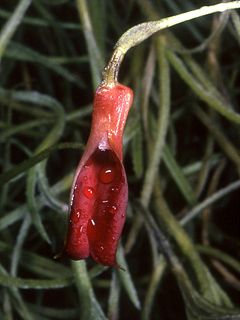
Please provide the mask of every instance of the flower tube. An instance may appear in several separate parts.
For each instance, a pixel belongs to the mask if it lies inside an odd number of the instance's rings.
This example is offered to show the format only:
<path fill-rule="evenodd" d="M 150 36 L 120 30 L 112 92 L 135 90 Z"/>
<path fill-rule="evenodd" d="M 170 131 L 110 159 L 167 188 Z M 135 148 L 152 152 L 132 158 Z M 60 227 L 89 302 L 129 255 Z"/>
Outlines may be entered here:
<path fill-rule="evenodd" d="M 87 258 L 90 254 L 95 261 L 104 265 L 113 266 L 117 266 L 116 259 L 116 252 L 118 243 L 125 221 L 128 196 L 128 188 L 126 176 L 122 161 L 122 138 L 127 116 L 133 100 L 133 93 L 131 89 L 121 84 L 108 85 L 104 83 L 96 90 L 93 108 L 92 123 L 90 135 L 83 155 L 76 171 L 72 187 L 71 194 L 70 213 L 67 237 L 65 251 L 70 258 L 75 260 Z"/>

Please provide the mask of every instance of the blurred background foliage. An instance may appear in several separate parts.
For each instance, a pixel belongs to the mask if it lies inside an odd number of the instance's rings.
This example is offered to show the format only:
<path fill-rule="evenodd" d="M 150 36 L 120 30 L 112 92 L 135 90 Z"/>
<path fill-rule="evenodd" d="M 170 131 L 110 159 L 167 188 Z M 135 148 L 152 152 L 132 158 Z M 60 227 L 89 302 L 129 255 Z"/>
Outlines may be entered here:
<path fill-rule="evenodd" d="M 126 271 L 96 265 L 90 258 L 85 261 L 71 262 L 65 256 L 53 259 L 63 248 L 68 216 L 68 200 L 73 175 L 90 131 L 92 101 L 96 87 L 101 82 L 101 73 L 113 50 L 114 45 L 121 34 L 135 24 L 184 12 L 205 5 L 207 1 L 153 0 L 113 0 L 77 0 L 0 0 L 0 165 L 1 169 L 0 184 L 0 319 L 114 319 L 190 319 L 240 319 L 240 247 L 239 188 L 240 158 L 239 154 L 240 48 L 240 24 L 239 11 L 217 14 L 184 23 L 154 36 L 129 52 L 121 68 L 120 81 L 134 89 L 135 95 L 134 104 L 130 113 L 124 137 L 124 158 L 129 184 L 129 203 L 126 223 L 118 253 L 118 262 Z"/>

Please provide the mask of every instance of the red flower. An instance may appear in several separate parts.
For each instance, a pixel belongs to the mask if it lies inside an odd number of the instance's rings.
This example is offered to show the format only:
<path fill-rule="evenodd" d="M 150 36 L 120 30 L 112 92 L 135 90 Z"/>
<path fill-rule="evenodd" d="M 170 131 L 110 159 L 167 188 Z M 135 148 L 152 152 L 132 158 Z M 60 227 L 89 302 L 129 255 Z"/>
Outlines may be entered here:
<path fill-rule="evenodd" d="M 126 176 L 122 161 L 122 137 L 128 113 L 132 103 L 133 97 L 133 93 L 131 89 L 122 85 L 118 84 L 113 86 L 102 85 L 97 89 L 94 101 L 92 124 L 90 136 L 85 151 L 79 164 L 74 179 L 71 194 L 70 217 L 66 244 L 65 250 L 69 257 L 75 260 L 86 258 L 91 255 L 95 261 L 104 265 L 116 266 L 116 252 L 118 243 L 125 220 L 128 195 L 128 188 Z"/>

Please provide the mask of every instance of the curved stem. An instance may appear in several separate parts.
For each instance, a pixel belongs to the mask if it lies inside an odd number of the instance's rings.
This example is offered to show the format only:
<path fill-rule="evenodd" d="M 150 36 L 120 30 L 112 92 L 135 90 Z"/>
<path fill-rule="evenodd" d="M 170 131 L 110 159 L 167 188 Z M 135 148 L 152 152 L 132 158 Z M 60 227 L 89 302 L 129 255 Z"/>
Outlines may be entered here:
<path fill-rule="evenodd" d="M 118 81 L 118 75 L 120 66 L 125 54 L 120 47 L 116 47 L 110 60 L 108 64 L 105 68 L 103 72 L 103 83 L 110 87 L 115 85 Z"/>
<path fill-rule="evenodd" d="M 170 27 L 186 21 L 192 20 L 196 18 L 218 12 L 223 12 L 228 10 L 240 8 L 240 1 L 230 1 L 232 2 L 220 3 L 215 5 L 209 6 L 204 6 L 199 9 L 194 10 L 187 12 L 174 16 L 162 19 L 161 20 L 142 23 L 131 28 L 122 35 L 116 44 L 114 52 L 108 64 L 103 73 L 103 83 L 109 86 L 113 86 L 117 83 L 119 68 L 124 57 L 128 50 L 133 47 L 139 44 L 149 37 L 155 33 L 159 31 Z"/>

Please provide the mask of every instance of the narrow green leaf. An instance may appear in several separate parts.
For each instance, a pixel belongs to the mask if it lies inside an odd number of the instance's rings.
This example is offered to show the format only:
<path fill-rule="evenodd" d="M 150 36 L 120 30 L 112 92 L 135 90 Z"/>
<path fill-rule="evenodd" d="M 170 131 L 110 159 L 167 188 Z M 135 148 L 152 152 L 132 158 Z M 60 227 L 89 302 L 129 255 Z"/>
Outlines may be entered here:
<path fill-rule="evenodd" d="M 51 25 L 50 24 L 49 22 L 39 18 L 27 16 L 22 19 L 22 23 L 28 25 L 39 27 L 43 27 L 47 28 Z M 72 30 L 80 30 L 81 28 L 82 27 L 78 24 L 69 22 L 59 22 L 62 28 Z M 0 17 L 2 18 L 9 19 L 10 15 L 11 17 L 11 12 L 5 11 L 7 10 L 0 9 Z"/>
<path fill-rule="evenodd" d="M 34 224 L 44 240 L 50 244 L 52 242 L 51 241 L 46 231 L 42 221 L 42 217 L 40 215 L 40 211 L 37 205 L 37 202 L 35 198 L 35 192 L 38 180 L 37 179 L 37 171 L 35 167 L 34 167 L 29 170 L 27 177 L 27 183 L 26 192 L 28 208 Z"/>
<path fill-rule="evenodd" d="M 167 264 L 163 256 L 160 256 L 158 263 L 154 268 L 152 274 L 151 272 L 151 277 L 148 286 L 147 290 L 143 307 L 142 315 L 142 319 L 145 320 L 151 319 L 151 312 L 154 305 L 154 298 L 156 297 L 157 289 L 158 289 L 160 285 L 160 281 L 162 280 L 164 272 L 166 269 Z"/>
<path fill-rule="evenodd" d="M 106 42 L 105 44 L 106 34 L 106 28 L 107 14 L 106 9 L 107 5 L 105 0 L 93 0 L 88 2 L 91 19 L 93 27 L 94 34 L 96 39 L 96 42 L 103 57 L 105 56 L 105 48 Z"/>
<path fill-rule="evenodd" d="M 196 197 L 189 183 L 185 177 L 181 169 L 174 158 L 168 146 L 166 145 L 164 146 L 163 159 L 164 163 L 173 179 L 174 180 L 183 196 L 190 205 L 194 205 L 197 201 Z"/>
<path fill-rule="evenodd" d="M 56 63 L 56 60 L 50 59 L 52 58 L 47 57 L 40 53 L 34 50 L 19 43 L 13 42 L 11 42 L 5 54 L 7 58 L 9 58 L 20 61 L 32 62 L 35 64 L 39 64 L 55 72 L 64 78 L 68 81 L 72 82 L 78 86 L 80 87 L 84 87 L 84 84 L 82 80 L 79 76 L 73 74 L 65 68 L 62 66 Z"/>
<path fill-rule="evenodd" d="M 235 123 L 240 124 L 240 115 L 232 110 L 235 110 L 231 106 L 227 107 L 223 102 L 225 100 L 222 96 L 222 100 L 219 99 L 219 97 L 215 96 L 213 92 L 205 89 L 192 75 L 187 69 L 183 61 L 174 53 L 168 50 L 167 56 L 170 62 L 176 71 L 179 75 L 186 83 L 198 97 L 202 100 L 210 107 L 219 112 L 222 116 Z"/>
<path fill-rule="evenodd" d="M 38 314 L 39 319 L 41 320 L 43 316 L 45 316 L 52 320 L 55 319 L 65 319 L 69 320 L 70 319 L 77 319 L 78 314 L 78 310 L 77 310 L 74 308 L 64 308 L 62 307 L 58 309 L 57 308 L 42 306 L 44 305 L 29 304 L 28 302 L 28 306 L 30 310 L 36 314 Z"/>
<path fill-rule="evenodd" d="M 198 245 L 196 247 L 200 253 L 217 259 L 223 262 L 227 265 L 232 268 L 237 272 L 240 273 L 240 261 L 239 261 L 232 257 L 228 254 L 225 253 L 221 250 L 219 250 L 210 246 Z"/>
<path fill-rule="evenodd" d="M 120 294 L 120 290 L 119 281 L 115 270 L 113 270 L 112 275 L 110 290 L 109 294 L 108 305 L 108 319 L 117 319 L 119 318 L 119 314 Z"/>
<path fill-rule="evenodd" d="M 46 149 L 31 157 L 31 158 L 24 161 L 5 172 L 0 175 L 0 185 L 2 185 L 21 174 L 22 173 L 26 172 L 26 170 L 31 168 L 45 159 L 48 158 L 51 153 L 57 150 L 72 149 L 82 149 L 84 145 L 77 143 L 62 143 L 57 145 L 47 148 Z"/>
<path fill-rule="evenodd" d="M 12 127 L 5 129 L 2 133 L 1 131 L 0 141 L 5 141 L 5 139 L 9 139 L 8 138 L 18 134 L 26 134 L 26 131 L 33 128 L 46 124 L 53 122 L 50 120 L 52 119 L 44 119 L 42 120 L 35 120 L 23 123 L 24 124 L 17 125 L 13 125 Z"/>
<path fill-rule="evenodd" d="M 134 284 L 126 261 L 124 256 L 124 252 L 122 247 L 123 246 L 119 245 L 117 253 L 117 261 L 120 267 L 118 271 L 118 275 L 123 286 L 129 298 L 135 307 L 136 309 L 140 309 L 141 307 L 140 301 L 137 294 L 137 291 Z"/>
<path fill-rule="evenodd" d="M 88 52 L 90 60 L 90 64 L 93 82 L 93 87 L 94 89 L 100 84 L 101 80 L 101 72 L 103 69 L 104 65 L 102 56 L 95 39 L 95 36 L 93 32 L 92 26 L 88 9 L 88 5 L 86 1 L 87 0 L 77 0 L 77 6 L 80 18 L 83 26 L 83 30 L 85 38 L 87 44 Z"/>
<path fill-rule="evenodd" d="M 72 267 L 74 272 L 76 283 L 75 281 L 78 291 L 79 295 L 79 299 L 81 303 L 81 320 L 106 320 L 106 318 L 103 312 L 101 307 L 96 299 L 90 280 L 88 274 L 85 261 L 81 260 L 83 261 L 72 261 Z"/>
<path fill-rule="evenodd" d="M 17 277 L 14 277 L 7 275 L 0 274 L 0 284 L 3 286 L 18 288 L 25 289 L 54 289 L 66 287 L 71 286 L 73 283 L 73 278 L 71 277 L 67 278 L 51 279 L 38 279 L 40 280 L 32 279 L 25 279 Z"/>
<path fill-rule="evenodd" d="M 240 181 L 238 180 L 234 182 L 216 192 L 197 205 L 190 211 L 181 219 L 181 224 L 184 225 L 194 218 L 199 214 L 203 211 L 202 210 L 220 199 L 229 193 L 240 188 Z"/>
<path fill-rule="evenodd" d="M 30 0 L 21 0 L 16 7 L 14 12 L 11 17 L 6 23 L 1 31 L 0 36 L 0 62 L 5 50 L 17 28 L 21 22 L 28 8 L 32 1 Z"/>
<path fill-rule="evenodd" d="M 134 136 L 131 142 L 132 156 L 133 168 L 137 178 L 141 178 L 143 174 L 143 150 L 142 131 L 140 130 L 138 130 Z"/>
<path fill-rule="evenodd" d="M 158 38 L 158 47 L 159 69 L 159 107 L 157 123 L 156 134 L 154 135 L 155 139 L 147 168 L 141 193 L 141 200 L 144 206 L 147 207 L 149 203 L 160 163 L 162 159 L 163 151 L 169 123 L 170 107 L 170 93 L 171 89 L 170 84 L 170 71 L 168 62 L 166 58 L 165 38 Z"/>
<path fill-rule="evenodd" d="M 72 272 L 69 267 L 64 266 L 64 265 L 59 262 L 56 262 L 55 260 L 44 257 L 39 254 L 23 250 L 22 249 L 21 254 L 21 258 L 22 258 L 20 262 L 23 267 L 27 270 L 32 272 L 40 276 L 42 275 L 49 278 L 58 278 L 59 276 L 60 275 L 65 278 L 72 276 Z M 0 252 L 6 253 L 9 255 L 13 250 L 13 246 L 10 245 L 4 242 L 0 241 Z"/>

